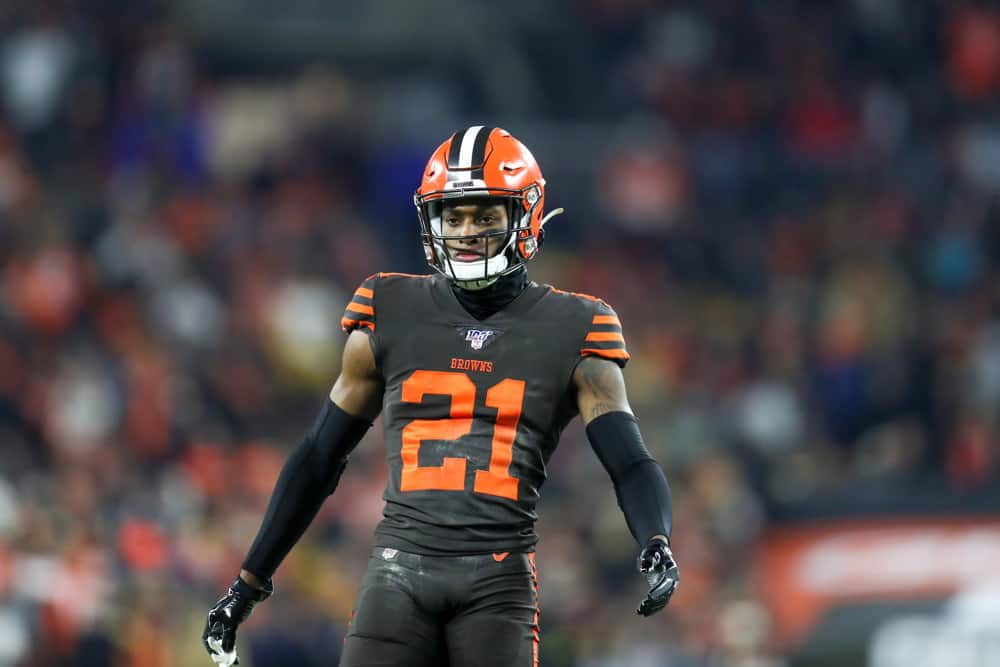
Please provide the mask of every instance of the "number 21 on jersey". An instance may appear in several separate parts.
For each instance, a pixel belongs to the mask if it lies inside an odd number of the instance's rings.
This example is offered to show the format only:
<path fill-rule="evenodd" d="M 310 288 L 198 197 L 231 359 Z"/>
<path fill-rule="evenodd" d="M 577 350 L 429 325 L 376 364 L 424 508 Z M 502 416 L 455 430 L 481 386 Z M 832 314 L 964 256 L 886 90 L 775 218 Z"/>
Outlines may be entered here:
<path fill-rule="evenodd" d="M 476 387 L 467 374 L 459 372 L 416 370 L 402 385 L 402 402 L 421 403 L 426 394 L 450 396 L 450 419 L 414 419 L 405 426 L 402 432 L 402 466 L 400 488 L 403 492 L 423 490 L 445 490 L 460 491 L 464 489 L 467 459 L 463 457 L 445 457 L 441 466 L 419 466 L 418 455 L 421 442 L 425 440 L 455 441 L 472 431 Z M 492 442 L 489 469 L 476 471 L 473 492 L 518 500 L 518 479 L 510 475 L 514 440 L 523 405 L 525 381 L 507 378 L 494 385 L 487 391 L 485 405 L 497 409 Z"/>

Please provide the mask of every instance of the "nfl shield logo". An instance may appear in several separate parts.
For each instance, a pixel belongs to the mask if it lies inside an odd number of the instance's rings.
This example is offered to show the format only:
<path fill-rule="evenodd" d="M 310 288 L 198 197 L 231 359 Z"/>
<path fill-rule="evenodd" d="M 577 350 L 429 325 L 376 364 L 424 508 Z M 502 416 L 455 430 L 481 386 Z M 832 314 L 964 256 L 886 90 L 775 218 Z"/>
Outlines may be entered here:
<path fill-rule="evenodd" d="M 469 329 L 467 332 L 465 340 L 470 342 L 471 348 L 475 350 L 481 350 L 490 337 L 496 332 L 491 330 Z"/>

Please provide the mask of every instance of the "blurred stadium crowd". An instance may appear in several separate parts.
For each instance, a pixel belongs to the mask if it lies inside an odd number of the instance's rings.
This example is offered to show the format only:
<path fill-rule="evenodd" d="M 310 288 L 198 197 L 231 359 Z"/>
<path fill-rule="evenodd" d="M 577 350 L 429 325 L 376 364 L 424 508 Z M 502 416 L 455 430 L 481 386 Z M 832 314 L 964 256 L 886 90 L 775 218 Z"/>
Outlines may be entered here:
<path fill-rule="evenodd" d="M 504 126 L 532 147 L 549 181 L 548 207 L 565 206 L 531 272 L 536 280 L 605 297 L 620 314 L 633 359 L 625 374 L 647 442 L 669 474 L 675 498 L 675 543 L 684 581 L 668 612 L 642 623 L 631 613 L 643 590 L 633 570 L 635 552 L 608 480 L 576 424 L 554 457 L 541 507 L 542 666 L 759 667 L 785 665 L 753 574 L 753 548 L 770 525 L 804 511 L 835 513 L 854 503 L 935 505 L 998 488 L 1000 467 L 1000 10 L 990 2 L 866 0 L 836 3 L 612 0 L 510 3 L 509 29 L 494 31 L 483 47 L 518 54 L 526 73 L 499 61 L 494 72 L 342 67 L 335 58 L 291 65 L 237 57 L 199 39 L 184 22 L 155 4 L 63 1 L 4 3 L 0 23 L 0 666 L 103 665 L 138 667 L 208 664 L 199 641 L 204 612 L 232 579 L 257 528 L 284 454 L 307 427 L 339 370 L 341 310 L 354 287 L 374 270 L 425 272 L 411 197 L 426 155 L 455 128 L 476 121 Z M 342 484 L 276 577 L 277 595 L 256 611 L 242 636 L 244 661 L 253 667 L 334 665 L 381 505 L 385 474 L 377 427 L 355 453 Z M 488 73 L 514 84 L 503 116 L 491 110 Z"/>

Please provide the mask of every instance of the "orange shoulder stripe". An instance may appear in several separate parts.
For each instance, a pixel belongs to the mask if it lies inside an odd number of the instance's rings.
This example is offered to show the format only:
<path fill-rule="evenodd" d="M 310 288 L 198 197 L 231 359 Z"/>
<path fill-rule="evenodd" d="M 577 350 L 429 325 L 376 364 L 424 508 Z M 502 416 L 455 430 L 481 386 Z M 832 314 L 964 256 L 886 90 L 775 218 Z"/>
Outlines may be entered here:
<path fill-rule="evenodd" d="M 617 316 L 611 315 L 594 315 L 592 322 L 594 324 L 603 324 L 621 326 L 620 320 Z"/>
<path fill-rule="evenodd" d="M 594 342 L 603 341 L 608 341 L 625 342 L 622 334 L 615 332 L 604 332 L 592 331 L 587 334 L 585 340 Z"/>
<path fill-rule="evenodd" d="M 373 290 L 369 288 L 362 287 L 358 287 L 355 292 L 355 295 L 358 296 L 370 299 L 373 298 Z"/>
<path fill-rule="evenodd" d="M 374 308 L 371 306 L 354 302 L 350 302 L 347 306 L 347 310 L 365 314 L 370 315 L 374 315 Z"/>
<path fill-rule="evenodd" d="M 583 298 L 589 300 L 597 302 L 603 302 L 603 300 L 597 297 L 584 293 L 567 291 L 556 288 L 550 286 L 553 291 L 557 293 L 571 295 Z"/>

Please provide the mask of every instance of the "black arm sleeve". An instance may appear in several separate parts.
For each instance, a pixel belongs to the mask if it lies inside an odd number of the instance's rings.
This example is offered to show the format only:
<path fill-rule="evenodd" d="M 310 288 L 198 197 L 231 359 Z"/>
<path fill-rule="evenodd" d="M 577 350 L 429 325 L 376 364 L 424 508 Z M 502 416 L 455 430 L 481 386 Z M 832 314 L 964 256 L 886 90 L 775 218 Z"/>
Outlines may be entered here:
<path fill-rule="evenodd" d="M 312 521 L 326 497 L 333 492 L 347 463 L 348 457 L 371 425 L 368 421 L 348 414 L 328 399 L 312 428 L 289 455 L 281 471 L 261 526 L 243 564 L 243 568 L 260 578 L 269 580 L 278 566 Z"/>
<path fill-rule="evenodd" d="M 662 470 L 646 449 L 635 417 L 625 412 L 617 411 L 604 414 L 591 421 L 586 428 L 588 438 L 595 452 L 612 479 L 620 507 L 624 514 L 630 531 L 640 545 L 646 544 L 651 537 L 660 534 L 670 537 L 672 526 L 672 506 L 669 486 Z"/>

